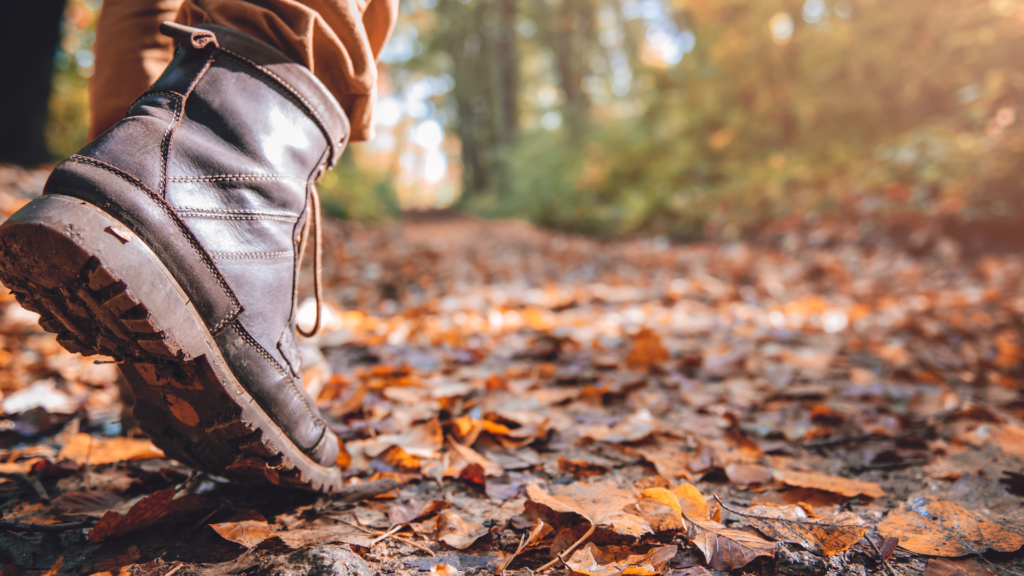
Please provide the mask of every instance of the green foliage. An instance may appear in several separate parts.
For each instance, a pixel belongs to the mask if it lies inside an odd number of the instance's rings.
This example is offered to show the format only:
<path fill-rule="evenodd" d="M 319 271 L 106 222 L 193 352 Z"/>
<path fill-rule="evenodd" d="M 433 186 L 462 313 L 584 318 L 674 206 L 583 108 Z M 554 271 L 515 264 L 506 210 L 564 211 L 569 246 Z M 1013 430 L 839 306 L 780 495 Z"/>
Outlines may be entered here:
<path fill-rule="evenodd" d="M 678 64 L 662 65 L 647 58 L 659 22 L 623 16 L 628 0 L 550 0 L 520 6 L 520 21 L 527 18 L 539 28 L 536 34 L 518 39 L 523 73 L 522 101 L 548 86 L 557 86 L 560 95 L 554 107 L 565 120 L 557 130 L 530 130 L 510 142 L 482 139 L 478 128 L 469 144 L 477 156 L 493 158 L 487 170 L 502 177 L 502 187 L 487 177 L 465 182 L 463 205 L 486 214 L 522 214 L 543 225 L 606 235 L 661 233 L 687 239 L 709 231 L 735 233 L 741 226 L 768 218 L 845 210 L 921 209 L 935 214 L 991 215 L 1021 209 L 1024 166 L 1018 160 L 1024 140 L 1016 115 L 1024 92 L 1024 66 L 1017 55 L 1024 49 L 1024 5 L 1012 0 L 967 3 L 960 0 L 908 0 L 891 4 L 877 0 L 765 0 L 678 0 L 661 2 L 668 21 L 697 40 Z M 494 83 L 485 76 L 456 75 L 455 100 L 477 103 L 473 121 L 495 106 Z M 611 97 L 606 88 L 615 74 L 600 62 L 610 62 L 625 51 L 633 81 L 630 92 Z M 450 25 L 433 31 L 445 38 L 428 44 L 460 68 L 464 52 L 452 35 L 473 33 Z M 463 4 L 450 1 L 445 9 L 485 13 L 496 0 L 476 0 Z M 456 120 L 466 156 L 465 117 Z"/>
<path fill-rule="evenodd" d="M 351 148 L 344 154 L 336 167 L 325 175 L 318 186 L 323 212 L 337 218 L 376 222 L 395 217 L 401 212 L 395 191 L 393 179 L 385 171 L 376 171 L 369 167 L 361 166 L 357 158 L 359 151 Z"/>

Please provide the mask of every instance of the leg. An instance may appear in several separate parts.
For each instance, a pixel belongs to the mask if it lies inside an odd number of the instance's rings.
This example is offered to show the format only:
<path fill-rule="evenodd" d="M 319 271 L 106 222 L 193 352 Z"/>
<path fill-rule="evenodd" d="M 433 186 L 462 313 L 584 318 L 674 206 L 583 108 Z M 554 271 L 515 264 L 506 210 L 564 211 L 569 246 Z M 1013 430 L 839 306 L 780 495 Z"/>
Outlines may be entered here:
<path fill-rule="evenodd" d="M 105 0 L 97 24 L 97 39 L 95 44 L 96 68 L 89 85 L 91 118 L 89 140 L 94 139 L 123 118 L 130 105 L 157 80 L 172 59 L 174 48 L 173 40 L 159 33 L 159 24 L 165 20 L 173 20 L 184 0 Z"/>
<path fill-rule="evenodd" d="M 178 16 L 178 22 L 192 26 L 204 23 L 220 24 L 249 34 L 277 48 L 312 71 L 325 85 L 338 101 L 351 121 L 353 142 L 372 138 L 371 114 L 377 79 L 376 60 L 393 29 L 397 16 L 398 0 L 186 0 Z"/>

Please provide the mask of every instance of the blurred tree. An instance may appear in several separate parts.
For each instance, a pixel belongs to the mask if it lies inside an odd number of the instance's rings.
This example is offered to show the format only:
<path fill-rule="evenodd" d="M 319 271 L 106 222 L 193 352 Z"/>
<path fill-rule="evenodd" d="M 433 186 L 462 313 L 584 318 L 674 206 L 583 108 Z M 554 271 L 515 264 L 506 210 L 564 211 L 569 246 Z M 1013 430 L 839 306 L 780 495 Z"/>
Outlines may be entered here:
<path fill-rule="evenodd" d="M 60 24 L 66 0 L 9 1 L 4 8 L 4 16 L 0 21 L 0 53 L 5 55 L 0 61 L 0 77 L 5 79 L 5 89 L 0 91 L 0 161 L 32 166 L 51 160 L 43 130 L 47 122 L 49 96 L 52 82 L 54 53 L 60 37 Z"/>

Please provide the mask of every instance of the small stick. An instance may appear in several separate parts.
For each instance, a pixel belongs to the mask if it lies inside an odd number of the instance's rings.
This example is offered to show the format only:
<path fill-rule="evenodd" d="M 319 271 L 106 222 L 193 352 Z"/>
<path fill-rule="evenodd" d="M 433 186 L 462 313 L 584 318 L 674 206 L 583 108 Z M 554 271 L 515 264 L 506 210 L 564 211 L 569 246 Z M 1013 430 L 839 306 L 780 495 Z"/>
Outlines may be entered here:
<path fill-rule="evenodd" d="M 556 558 L 543 566 L 537 569 L 536 572 L 542 572 L 552 567 L 560 561 L 565 565 L 564 555 L 567 555 L 573 552 L 591 536 L 593 535 L 596 530 L 596 525 L 592 524 L 591 525 L 590 529 L 576 542 L 566 550 L 556 556 Z"/>
<path fill-rule="evenodd" d="M 893 569 L 881 552 L 877 546 L 869 536 L 865 538 L 869 543 L 878 556 L 881 562 L 887 573 L 891 576 L 896 576 L 896 575 Z"/>
<path fill-rule="evenodd" d="M 54 524 L 33 524 L 13 522 L 0 521 L 0 530 L 19 533 L 57 533 L 90 527 L 93 521 L 90 519 L 72 523 Z"/>
<path fill-rule="evenodd" d="M 392 528 L 388 531 L 377 538 L 371 541 L 371 545 L 374 545 L 393 535 L 396 532 L 403 528 L 406 525 L 402 524 L 396 526 Z"/>
<path fill-rule="evenodd" d="M 171 576 L 180 570 L 184 565 L 185 564 L 178 563 L 174 568 L 167 572 L 164 576 Z"/>
<path fill-rule="evenodd" d="M 426 547 L 404 538 L 395 534 L 391 534 L 389 535 L 383 532 L 369 529 L 366 528 L 354 523 L 342 520 L 341 522 L 358 529 L 368 534 L 376 536 L 388 536 L 393 539 L 411 546 L 425 552 L 431 556 L 436 556 L 433 551 Z"/>
<path fill-rule="evenodd" d="M 399 486 L 399 482 L 392 478 L 382 478 L 382 479 L 369 482 L 348 485 L 343 487 L 332 495 L 339 501 L 343 503 L 351 503 L 389 492 Z"/>
<path fill-rule="evenodd" d="M 0 478 L 7 478 L 15 480 L 33 489 L 43 503 L 48 503 L 50 498 L 46 490 L 38 479 L 19 472 L 0 472 Z"/>

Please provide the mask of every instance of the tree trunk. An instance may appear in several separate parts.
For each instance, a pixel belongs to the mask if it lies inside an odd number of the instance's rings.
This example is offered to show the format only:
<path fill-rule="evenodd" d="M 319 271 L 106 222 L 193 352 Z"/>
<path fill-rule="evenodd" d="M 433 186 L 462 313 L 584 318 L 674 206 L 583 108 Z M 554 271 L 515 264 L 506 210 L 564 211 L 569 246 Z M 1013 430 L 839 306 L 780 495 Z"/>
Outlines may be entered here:
<path fill-rule="evenodd" d="M 517 12 L 517 0 L 498 0 L 498 18 L 499 22 L 497 54 L 499 73 L 498 98 L 501 115 L 501 141 L 506 144 L 513 141 L 518 132 L 519 126 L 518 91 L 519 75 L 516 45 L 516 36 L 515 23 Z"/>
<path fill-rule="evenodd" d="M 66 0 L 16 0 L 6 3 L 0 25 L 0 78 L 4 79 L 5 87 L 0 93 L 0 163 L 13 163 L 32 167 L 50 160 L 44 133 L 47 118 L 53 71 L 53 60 L 55 49 L 60 38 L 60 23 Z"/>

